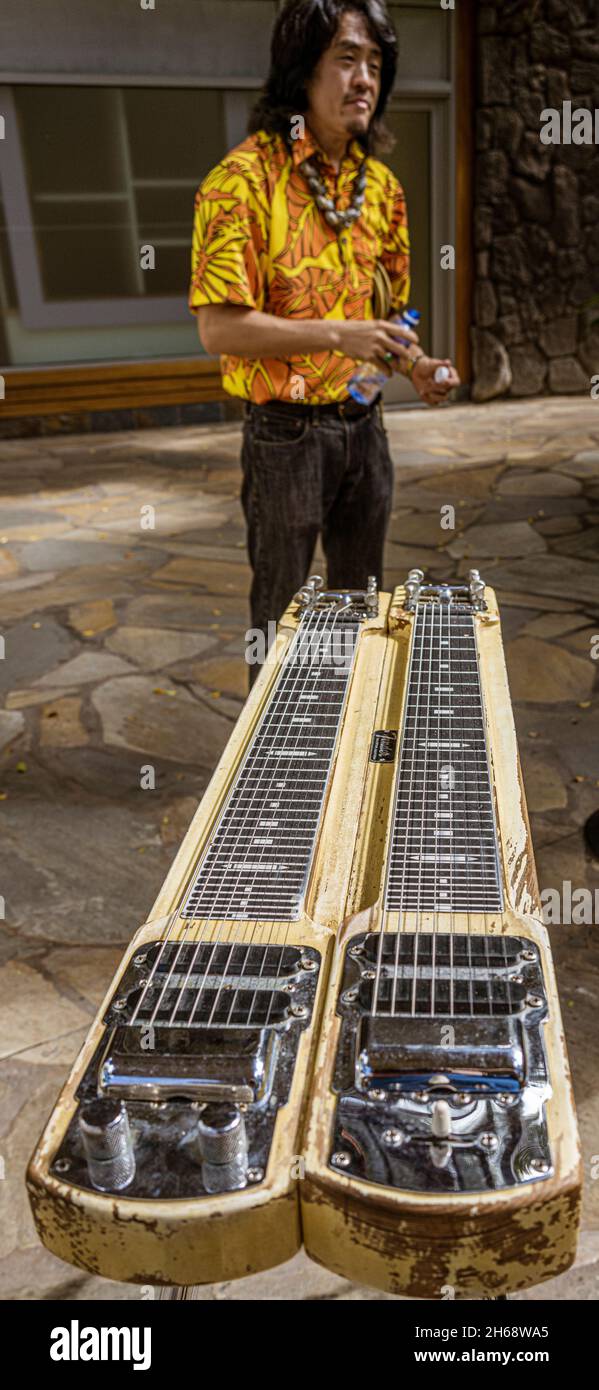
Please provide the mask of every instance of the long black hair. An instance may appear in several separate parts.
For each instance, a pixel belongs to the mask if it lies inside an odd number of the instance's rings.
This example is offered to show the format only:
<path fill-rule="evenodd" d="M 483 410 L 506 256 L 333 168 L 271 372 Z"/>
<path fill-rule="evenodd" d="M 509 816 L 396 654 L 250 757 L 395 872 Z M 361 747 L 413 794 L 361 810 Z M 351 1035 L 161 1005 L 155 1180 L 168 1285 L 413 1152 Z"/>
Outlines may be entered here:
<path fill-rule="evenodd" d="M 250 134 L 260 130 L 280 134 L 288 143 L 291 117 L 307 112 L 308 102 L 307 85 L 324 53 L 333 42 L 344 12 L 355 11 L 363 16 L 373 39 L 380 47 L 382 59 L 380 96 L 367 133 L 356 136 L 367 152 L 391 147 L 393 141 L 383 119 L 386 106 L 395 78 L 398 55 L 397 37 L 384 0 L 287 0 L 275 23 L 271 44 L 271 64 L 268 78 L 251 114 L 248 127 Z"/>

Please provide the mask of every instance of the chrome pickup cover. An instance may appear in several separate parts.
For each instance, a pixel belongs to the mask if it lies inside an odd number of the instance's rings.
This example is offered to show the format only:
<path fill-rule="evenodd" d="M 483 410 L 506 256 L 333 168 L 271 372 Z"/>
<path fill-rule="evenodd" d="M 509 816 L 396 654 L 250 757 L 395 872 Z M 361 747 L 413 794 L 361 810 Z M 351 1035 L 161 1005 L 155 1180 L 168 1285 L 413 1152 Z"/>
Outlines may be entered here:
<path fill-rule="evenodd" d="M 333 1086 L 339 1096 L 330 1165 L 363 1180 L 408 1190 L 460 1192 L 495 1189 L 549 1176 L 552 1170 L 544 1105 L 550 1094 L 542 1033 L 547 1007 L 538 949 L 528 938 L 412 933 L 371 934 L 354 938 L 347 946 L 338 1009 L 342 1021 Z"/>
<path fill-rule="evenodd" d="M 225 1164 L 219 1168 L 198 1161 L 198 1126 L 215 1104 L 234 1107 L 242 1113 L 247 1140 L 247 1162 L 240 1185 L 261 1181 L 267 1167 L 277 1113 L 289 1098 L 300 1038 L 312 1019 L 321 958 L 315 949 L 240 943 L 213 944 L 150 942 L 132 957 L 105 1012 L 105 1031 L 77 1091 L 77 1107 L 51 1167 L 54 1175 L 82 1188 L 92 1188 L 80 1128 L 80 1112 L 95 1099 L 114 1100 L 126 1105 L 135 1155 L 135 1176 L 126 1189 L 126 1196 L 155 1199 L 200 1197 L 232 1187 Z M 215 1186 L 214 1175 L 223 1177 L 222 1187 Z M 205 1186 L 208 1172 L 213 1182 Z"/>

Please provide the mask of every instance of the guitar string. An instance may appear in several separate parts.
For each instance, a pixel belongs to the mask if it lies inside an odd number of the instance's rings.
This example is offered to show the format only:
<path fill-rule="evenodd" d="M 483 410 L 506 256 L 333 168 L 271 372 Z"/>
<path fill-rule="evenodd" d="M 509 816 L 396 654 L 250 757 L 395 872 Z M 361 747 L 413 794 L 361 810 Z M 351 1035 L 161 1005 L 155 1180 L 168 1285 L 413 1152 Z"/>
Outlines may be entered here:
<path fill-rule="evenodd" d="M 405 708 L 391 823 L 390 850 L 386 870 L 383 897 L 384 910 L 388 914 L 387 904 L 391 895 L 391 872 L 396 860 L 396 850 L 401 838 L 400 818 L 404 819 L 404 853 L 400 859 L 401 869 L 401 880 L 398 909 L 398 922 L 394 961 L 390 1008 L 391 1017 L 395 1013 L 399 959 L 400 933 L 407 931 L 407 910 L 404 911 L 404 922 L 402 927 L 402 913 L 405 893 L 407 858 L 410 831 L 412 794 L 414 785 L 414 767 L 415 745 L 413 740 L 411 751 L 412 757 L 408 787 L 408 802 L 404 817 L 404 754 L 407 748 L 409 753 L 408 718 L 412 694 L 417 708 L 417 690 L 413 692 L 413 677 L 416 664 L 415 658 L 418 653 L 418 638 L 421 621 L 421 607 L 417 602 L 412 625 L 411 646 L 406 681 Z M 373 991 L 375 1015 L 378 1011 L 383 948 L 387 927 L 379 933 L 376 969 Z M 405 963 L 402 962 L 401 971 L 402 986 L 405 978 Z M 419 646 L 420 669 L 423 661 L 423 646 Z"/>
<path fill-rule="evenodd" d="M 339 703 L 338 711 L 330 717 L 336 718 L 335 731 L 331 746 L 329 762 L 315 830 L 315 838 L 322 818 L 322 809 L 329 781 L 330 768 L 337 744 L 355 661 L 361 628 L 362 617 L 355 600 L 334 611 L 333 622 L 329 630 L 327 644 L 322 644 L 322 663 L 326 666 L 329 656 L 331 673 L 336 665 L 335 650 L 335 636 L 343 634 L 344 639 L 343 664 L 346 674 L 346 678 L 343 684 L 341 698 L 339 699 L 341 684 L 332 674 L 327 678 L 332 683 L 325 694 L 331 698 L 325 706 L 334 710 Z M 269 1023 L 275 994 L 271 994 L 265 1025 Z M 352 612 L 352 620 L 348 625 L 340 621 L 348 612 Z M 314 857 L 313 856 L 308 869 L 306 884 L 308 883 Z M 339 632 L 335 632 L 338 618 L 340 622 Z"/>
<path fill-rule="evenodd" d="M 437 756 L 435 810 L 435 852 L 433 896 L 433 928 L 431 946 L 430 1014 L 435 1017 L 436 988 L 437 935 L 441 928 L 440 917 L 441 912 L 440 899 L 439 851 L 439 821 L 445 822 L 446 816 L 441 817 L 440 812 L 441 786 L 441 767 L 442 715 L 441 696 L 443 689 L 442 662 L 443 624 L 444 607 L 449 605 L 440 604 L 437 647 L 437 685 L 438 705 L 437 732 Z M 452 692 L 448 688 L 445 692 L 449 695 L 448 709 L 450 708 Z M 449 817 L 448 828 L 452 832 L 452 821 Z"/>
<path fill-rule="evenodd" d="M 487 815 L 487 794 L 486 777 L 482 777 L 485 782 L 484 793 L 480 786 L 480 777 L 478 782 L 477 796 L 480 856 L 483 868 L 482 873 L 483 890 L 481 895 L 482 901 L 486 909 L 491 897 L 488 890 L 486 848 L 484 840 L 483 817 Z M 473 616 L 472 622 L 474 653 L 477 663 L 477 693 L 476 704 L 477 720 L 480 719 L 480 724 L 483 752 L 485 752 L 485 730 L 482 685 L 478 672 L 478 653 L 477 624 Z M 493 992 L 493 980 L 489 944 L 489 934 L 485 923 L 483 928 L 484 934 L 484 949 L 486 964 L 486 976 L 489 1016 L 493 1016 L 494 1009 Z M 490 781 L 490 766 L 489 768 L 489 783 Z"/>
<path fill-rule="evenodd" d="M 298 691 L 301 678 L 301 662 L 298 662 L 297 673 L 294 679 L 286 684 L 284 704 L 280 698 L 285 679 L 280 677 L 277 687 L 278 698 L 269 705 L 269 718 L 264 720 L 264 732 L 261 725 L 251 746 L 248 762 L 252 757 L 256 760 L 263 751 L 269 761 L 263 734 L 272 734 L 274 739 L 283 723 L 283 716 L 289 714 L 289 709 L 298 708 Z M 287 738 L 279 749 L 271 771 L 267 790 L 262 784 L 263 774 L 258 770 L 254 787 L 237 831 L 236 842 L 229 852 L 231 859 L 246 830 L 252 812 L 262 806 L 272 793 L 274 783 L 281 775 L 280 763 L 282 759 L 298 749 L 290 747 Z M 208 1023 L 212 1022 L 221 996 L 237 942 L 233 935 L 226 963 L 220 977 L 220 985 L 217 989 Z M 225 905 L 221 919 L 223 926 L 227 926 L 227 918 L 238 891 L 241 877 L 248 875 L 243 865 L 244 853 L 243 848 L 240 852 L 240 864 L 234 886 L 231 891 L 229 910 Z M 257 917 L 252 925 L 240 974 L 241 981 L 256 935 L 263 926 L 263 920 Z M 292 650 L 295 661 L 303 636 L 312 631 L 311 612 L 300 625 Z M 264 846 L 258 851 L 254 851 L 252 861 L 256 866 L 248 892 L 250 896 L 255 886 L 257 875 L 264 866 Z M 203 993 L 206 975 L 197 995 L 189 1022 L 192 1023 Z M 241 985 L 234 991 L 230 1006 L 230 1014 L 234 1009 Z M 220 927 L 218 926 L 211 959 L 214 954 L 214 948 L 219 942 Z M 290 661 L 285 663 L 287 677 L 291 666 L 291 652 Z M 289 720 L 284 726 L 287 732 L 291 726 Z M 265 944 L 267 950 L 270 943 L 268 939 Z M 296 735 L 299 740 L 300 732 L 299 727 Z M 250 822 L 250 847 L 252 838 Z M 209 930 L 208 921 L 204 927 Z"/>
<path fill-rule="evenodd" d="M 322 610 L 311 633 L 304 628 L 303 639 L 317 632 L 319 637 L 324 633 L 325 642 L 318 640 L 317 651 L 326 653 L 327 646 L 331 648 L 336 632 L 337 623 L 340 616 L 348 611 L 350 605 L 344 605 L 342 609 L 329 608 Z M 245 819 L 246 824 L 252 803 L 258 804 L 258 798 L 265 800 L 272 792 L 273 785 L 281 776 L 280 762 L 291 754 L 300 751 L 299 747 L 304 729 L 300 724 L 297 731 L 297 736 L 292 748 L 293 736 L 287 736 L 283 745 L 278 751 L 277 759 L 270 776 L 270 785 L 267 791 L 260 784 L 255 788 Z M 296 679 L 287 692 L 287 707 L 278 705 L 277 713 L 281 712 L 280 727 L 284 724 L 283 715 L 289 708 L 297 710 L 301 697 L 305 692 L 309 681 L 314 685 L 318 683 L 307 669 L 304 674 L 301 661 L 300 668 Z M 254 923 L 246 949 L 245 957 L 238 978 L 238 983 L 232 991 L 227 1023 L 232 1016 L 240 990 L 243 986 L 243 979 L 252 944 L 264 927 L 264 918 L 258 918 Z M 268 947 L 274 943 L 280 944 L 280 927 L 284 927 L 283 949 L 289 934 L 290 926 L 289 922 L 277 923 L 275 918 L 275 925 L 271 927 L 270 932 L 265 942 L 266 950 L 263 954 L 258 979 L 263 978 L 267 960 Z M 219 1004 L 230 962 L 236 942 L 232 941 L 228 960 L 220 977 L 221 982 L 215 996 L 209 1021 L 211 1024 Z M 286 789 L 287 796 L 283 795 L 280 799 L 287 802 L 286 813 L 282 818 L 283 829 L 289 824 L 293 795 L 293 779 Z M 249 1013 L 249 1022 L 259 997 L 259 986 L 255 986 Z M 340 721 L 341 708 L 336 715 L 336 727 L 329 759 L 330 764 Z M 339 683 L 336 688 L 323 693 L 333 697 L 336 703 L 339 690 Z M 346 690 L 353 662 L 353 651 L 352 658 L 344 684 Z M 268 1014 L 269 1019 L 274 997 L 272 990 Z M 333 708 L 333 700 L 327 700 L 325 708 Z M 192 1022 L 199 1002 L 197 996 L 192 1016 Z M 318 774 L 317 783 L 323 782 L 322 769 Z M 313 856 L 312 850 L 307 867 L 308 875 Z M 327 776 L 325 774 L 323 789 L 326 793 Z M 317 833 L 317 824 L 313 834 L 313 844 Z M 320 800 L 320 819 L 323 798 L 321 795 Z M 249 891 L 250 895 L 255 881 L 255 876 Z M 237 891 L 239 877 L 233 893 Z M 287 723 L 287 730 L 291 729 L 291 724 Z M 353 625 L 349 632 L 354 635 Z M 328 681 L 334 678 L 329 674 Z M 333 613 L 333 622 L 329 621 Z M 355 643 L 351 644 L 355 652 Z M 293 696 L 297 697 L 293 705 Z M 284 955 L 281 951 L 281 962 Z"/>
<path fill-rule="evenodd" d="M 306 675 L 317 688 L 320 676 L 324 671 L 324 684 L 335 679 L 336 687 L 320 693 L 327 697 L 334 695 L 334 703 L 337 704 L 341 685 L 332 674 L 327 675 L 327 671 L 333 671 L 335 666 L 334 659 L 335 638 L 343 631 L 350 634 L 351 642 L 351 656 L 349 662 L 345 662 L 346 669 L 339 708 L 335 716 L 335 731 L 330 744 L 327 767 L 324 778 L 319 810 L 312 841 L 312 848 L 307 866 L 305 882 L 307 887 L 310 872 L 313 862 L 318 826 L 322 819 L 322 809 L 330 774 L 330 768 L 341 724 L 345 702 L 353 668 L 360 626 L 359 620 L 345 626 L 341 621 L 355 606 L 355 603 L 332 607 L 333 619 L 325 627 L 326 640 L 317 645 L 317 667 L 316 676 Z M 266 1022 L 270 1019 L 274 995 L 271 993 Z M 257 991 L 255 991 L 250 1010 L 250 1019 L 257 1000 Z M 325 697 L 324 708 L 331 708 L 331 700 Z M 289 933 L 289 924 L 286 924 L 286 937 Z M 322 782 L 322 771 L 319 775 Z M 291 797 L 288 801 L 290 809 Z"/>
<path fill-rule="evenodd" d="M 326 619 L 327 621 L 327 611 L 326 609 L 322 618 L 322 625 L 323 627 Z M 190 968 L 188 971 L 188 978 L 189 980 L 190 969 L 193 969 L 193 963 L 196 963 L 194 958 L 190 964 Z M 214 953 L 208 961 L 207 972 L 210 967 L 211 959 L 213 959 Z M 279 769 L 275 769 L 274 775 L 271 779 L 271 781 L 274 780 L 274 777 L 277 776 L 278 770 Z M 268 724 L 272 723 L 272 720 L 268 721 L 264 721 L 268 728 Z M 168 983 L 170 983 L 170 980 L 165 981 L 165 987 L 168 987 Z M 175 1006 L 175 1010 L 177 1008 L 178 1003 L 181 998 L 180 994 L 177 1003 Z M 158 1008 L 160 1008 L 161 999 L 158 999 Z M 292 693 L 292 689 L 290 689 L 289 694 L 289 700 Z M 186 932 L 183 936 L 183 940 L 185 940 Z M 202 941 L 202 935 L 200 935 L 200 941 Z M 156 970 L 155 968 L 153 974 L 156 974 Z M 154 1015 L 156 1015 L 156 1011 L 154 1011 Z M 198 1001 L 199 1002 L 196 998 L 196 1005 Z M 172 976 L 172 969 L 170 975 Z M 156 962 L 156 966 L 159 964 Z M 242 968 L 242 974 L 243 972 L 243 966 Z M 165 991 L 163 990 L 163 996 Z M 197 956 L 197 950 L 196 953 Z M 264 967 L 264 961 L 263 964 Z M 149 983 L 150 985 L 150 980 Z"/>
<path fill-rule="evenodd" d="M 455 1007 L 454 966 L 454 937 L 456 922 L 456 915 L 454 903 L 454 858 L 451 852 L 449 860 L 450 900 L 449 966 L 449 1016 L 453 1018 Z M 454 750 L 453 729 L 453 698 L 449 706 L 448 729 L 448 769 L 450 826 L 453 827 L 455 817 L 453 794 L 455 786 Z M 453 617 L 450 604 L 448 605 L 447 624 L 447 656 L 448 682 L 453 697 L 454 682 L 451 635 Z"/>
<path fill-rule="evenodd" d="M 415 1016 L 417 1007 L 420 934 L 422 914 L 422 891 L 425 856 L 425 830 L 429 799 L 430 723 L 431 712 L 433 657 L 436 600 L 430 599 L 424 606 L 425 615 L 430 611 L 430 631 L 428 635 L 428 668 L 425 697 L 422 770 L 420 778 L 420 799 L 421 803 L 420 834 L 420 848 L 418 866 L 418 877 L 416 899 L 416 929 L 414 935 L 413 969 L 411 999 L 411 1015 Z M 415 744 L 420 747 L 420 718 L 415 715 L 413 733 Z"/>
<path fill-rule="evenodd" d="M 330 607 L 328 611 L 325 609 L 326 617 L 323 627 L 325 639 L 317 644 L 317 650 L 319 661 L 317 664 L 317 675 L 316 679 L 307 671 L 305 676 L 303 694 L 310 679 L 313 686 L 318 684 L 318 664 L 320 664 L 321 668 L 326 669 L 325 662 L 320 659 L 326 655 L 327 645 L 330 649 L 338 616 L 339 614 L 335 607 Z M 259 992 L 259 987 L 255 987 L 254 994 L 251 1003 L 247 1022 L 250 1022 L 255 1007 L 258 1000 Z M 288 825 L 291 812 L 292 800 L 292 795 L 287 795 L 287 813 L 283 820 L 283 825 Z M 317 834 L 318 821 L 320 821 L 322 812 L 323 795 L 321 797 L 318 817 L 312 840 L 313 845 Z M 265 1027 L 270 1019 L 275 992 L 271 991 Z M 310 867 L 313 860 L 313 853 L 312 851 L 307 865 L 305 883 L 309 877 Z M 263 974 L 266 962 L 266 956 L 264 954 L 258 978 L 263 978 Z M 290 923 L 284 924 L 284 942 L 288 938 L 290 927 Z M 337 716 L 335 738 L 338 731 L 340 719 L 340 711 Z M 332 691 L 322 691 L 321 696 L 331 695 Z M 324 791 L 326 791 L 326 785 L 328 778 L 328 771 L 324 780 Z M 234 995 L 229 1014 L 231 1017 L 231 1011 L 234 1005 L 236 995 Z M 328 622 L 332 613 L 333 615 L 333 623 Z M 306 664 L 315 665 L 312 659 L 309 664 L 306 660 Z M 302 732 L 298 729 L 298 740 Z M 319 775 L 320 782 L 322 780 L 322 771 Z M 329 759 L 329 767 L 332 754 L 332 750 Z M 325 708 L 330 707 L 327 701 Z M 347 611 L 348 605 L 344 611 Z"/>
<path fill-rule="evenodd" d="M 269 704 L 257 729 L 235 784 L 235 790 L 243 794 L 243 777 L 268 736 L 276 734 L 278 720 L 281 724 L 283 716 L 289 713 L 300 676 L 296 677 L 295 685 L 288 677 L 294 663 L 298 647 L 309 632 L 312 614 L 306 614 L 284 661 Z M 230 851 L 231 857 L 251 822 L 252 815 L 264 798 L 263 776 L 256 760 L 256 770 L 250 773 L 255 780 L 253 789 L 247 789 L 245 813 L 237 816 L 237 839 Z M 230 913 L 234 897 L 238 890 L 241 876 L 248 880 L 249 872 L 244 865 L 242 853 L 236 881 L 225 910 Z M 205 877 L 202 889 L 212 888 L 212 879 L 216 879 L 220 872 L 218 864 L 214 861 Z M 263 865 L 263 861 L 255 869 L 247 893 L 251 894 L 256 885 L 256 877 Z M 279 774 L 276 766 L 271 773 L 268 795 L 272 795 L 273 783 Z M 231 808 L 227 805 L 221 818 L 221 825 L 225 819 L 225 812 Z M 241 910 L 236 915 L 243 917 Z"/>
<path fill-rule="evenodd" d="M 464 643 L 467 630 L 467 614 L 463 634 L 458 618 L 456 636 L 458 670 L 457 675 L 460 687 L 459 710 L 459 729 L 463 771 L 462 785 L 463 817 L 463 842 L 462 861 L 464 865 L 464 879 L 465 887 L 462 897 L 465 907 L 467 947 L 468 953 L 468 991 L 470 1007 L 470 1016 L 474 1016 L 474 987 L 472 949 L 472 909 L 473 893 L 469 798 L 472 794 L 476 772 L 476 754 L 472 727 L 468 728 L 465 718 L 464 683 Z M 470 665 L 470 653 L 467 660 Z"/>
<path fill-rule="evenodd" d="M 487 864 L 486 852 L 484 869 L 485 885 L 485 904 L 488 906 L 492 899 L 488 887 L 488 880 L 492 875 L 494 892 L 492 897 L 501 905 L 500 879 L 498 861 L 498 835 L 493 798 L 493 788 L 490 746 L 487 735 L 486 710 L 480 664 L 479 642 L 475 640 L 475 656 L 479 694 L 481 732 L 484 768 L 484 796 L 487 802 L 487 812 L 489 824 L 488 834 L 493 848 L 493 860 Z M 507 955 L 504 936 L 502 934 L 503 954 L 506 967 L 505 978 L 508 1007 L 511 1011 L 512 1002 L 511 993 L 511 985 L 507 968 Z M 493 1012 L 492 985 L 490 991 L 491 1015 Z M 488 959 L 488 934 L 486 934 L 487 955 Z"/>
<path fill-rule="evenodd" d="M 319 630 L 318 615 L 313 628 L 312 623 L 313 613 L 308 613 L 300 624 L 277 684 L 276 693 L 279 697 L 272 700 L 251 744 L 246 765 L 259 753 L 267 735 L 277 736 L 277 729 L 283 726 L 284 717 L 290 710 L 298 707 L 298 694 L 302 677 L 302 663 L 298 662 L 296 678 L 288 681 L 284 692 L 281 691 L 305 635 Z M 238 827 L 234 843 L 228 852 L 232 859 L 250 823 L 250 817 L 272 794 L 274 783 L 281 778 L 281 760 L 298 750 L 297 745 L 302 732 L 298 726 L 295 746 L 291 748 L 291 739 L 287 736 L 292 724 L 288 720 L 285 726 L 285 739 L 274 761 L 267 789 L 262 785 L 260 770 Z M 219 1003 L 236 945 L 246 944 L 246 951 L 239 978 L 241 982 L 254 939 L 263 926 L 263 919 L 257 918 L 253 923 L 247 943 L 240 943 L 229 937 L 230 950 L 220 977 L 220 984 L 217 989 L 208 1023 L 212 1022 Z M 208 964 L 188 1022 L 192 1024 L 203 994 L 216 949 L 222 942 L 221 925 L 218 925 Z M 240 864 L 234 886 L 230 890 L 230 901 L 217 921 L 231 932 L 231 926 L 227 919 L 239 888 L 240 879 L 247 874 L 243 867 L 244 850 L 240 849 Z M 264 847 L 253 854 L 252 862 L 264 866 Z M 248 892 L 250 896 L 261 868 L 255 868 Z M 233 992 L 230 1008 L 232 1013 L 242 983 Z M 208 933 L 214 919 L 207 918 L 200 931 Z M 272 933 L 264 944 L 268 948 L 272 940 Z M 320 628 L 327 622 L 325 609 Z M 286 696 L 283 703 L 280 698 L 282 692 Z"/>
<path fill-rule="evenodd" d="M 145 987 L 131 1020 L 131 1024 L 135 1023 L 140 1009 L 149 991 L 153 987 L 153 983 L 166 948 L 172 926 L 179 916 L 179 906 L 174 912 L 167 936 L 164 940 Z M 208 857 L 213 846 L 219 826 L 225 818 L 228 807 L 233 797 L 250 755 L 254 743 L 253 739 L 250 747 L 236 778 L 226 803 L 223 807 L 219 821 L 205 849 L 202 860 Z M 150 1025 L 154 1023 L 156 1016 L 173 973 L 174 966 L 180 955 L 179 949 L 158 999 L 150 1020 Z M 210 927 L 210 919 L 204 921 L 200 929 L 196 950 L 193 957 L 192 966 L 195 961 L 200 948 Z M 180 949 L 185 943 L 189 931 L 193 930 L 195 918 L 191 918 L 186 924 L 179 945 Z M 256 739 L 262 729 L 263 724 L 267 723 L 272 708 L 272 704 L 266 708 L 255 734 Z M 300 638 L 302 630 L 301 621 L 297 632 L 287 654 L 287 659 L 291 656 L 293 648 Z M 202 859 L 196 868 L 196 877 L 201 868 Z M 277 686 L 282 677 L 282 671 L 277 682 Z M 282 669 L 288 664 L 286 660 Z M 303 614 L 304 618 L 309 615 Z"/>

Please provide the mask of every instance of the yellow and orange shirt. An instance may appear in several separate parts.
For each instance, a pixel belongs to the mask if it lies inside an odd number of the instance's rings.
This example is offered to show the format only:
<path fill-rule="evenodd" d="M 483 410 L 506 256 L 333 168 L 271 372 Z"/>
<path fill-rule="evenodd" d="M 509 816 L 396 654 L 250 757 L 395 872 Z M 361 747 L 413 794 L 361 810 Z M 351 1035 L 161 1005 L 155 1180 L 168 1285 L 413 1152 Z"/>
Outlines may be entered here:
<path fill-rule="evenodd" d="M 195 198 L 189 307 L 193 312 L 210 303 L 244 306 L 291 319 L 368 319 L 373 317 L 372 299 L 375 265 L 381 260 L 390 278 L 393 292 L 393 312 L 399 312 L 408 302 L 410 283 L 409 241 L 405 198 L 400 184 L 386 165 L 368 157 L 365 199 L 359 219 L 342 231 L 332 229 L 317 206 L 298 165 L 317 154 L 328 191 L 341 211 L 351 205 L 353 185 L 364 157 L 360 144 L 353 140 L 337 174 L 307 130 L 303 138 L 293 141 L 291 154 L 280 136 L 258 131 L 231 152 L 206 176 Z M 286 359 L 221 357 L 223 385 L 231 395 L 259 403 L 274 399 L 325 403 L 345 399 L 356 363 L 338 351 L 295 355 Z"/>

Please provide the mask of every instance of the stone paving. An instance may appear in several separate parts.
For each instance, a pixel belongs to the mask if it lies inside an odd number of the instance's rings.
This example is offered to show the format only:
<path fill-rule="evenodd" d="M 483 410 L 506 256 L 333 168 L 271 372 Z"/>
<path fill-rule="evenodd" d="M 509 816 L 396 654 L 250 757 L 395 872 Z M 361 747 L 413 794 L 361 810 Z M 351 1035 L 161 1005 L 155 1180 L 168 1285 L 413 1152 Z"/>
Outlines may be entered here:
<path fill-rule="evenodd" d="M 249 579 L 239 495 L 239 426 L 223 425 L 56 438 L 45 437 L 0 443 L 0 597 L 5 650 L 0 666 L 0 887 L 6 903 L 0 942 L 0 1072 L 1 1142 L 0 1298 L 139 1299 L 139 1290 L 87 1276 L 45 1253 L 35 1237 L 23 1185 L 25 1164 L 127 941 L 145 918 L 244 701 L 247 673 L 243 658 Z M 415 563 L 439 578 L 463 574 L 474 563 L 498 591 L 541 886 L 599 889 L 599 867 L 585 851 L 580 827 L 599 803 L 599 704 L 596 695 L 599 643 L 599 406 L 570 397 L 387 413 L 387 425 L 396 464 L 395 502 L 386 555 L 385 587 L 400 582 Z M 598 1052 L 599 955 L 596 926 L 553 926 L 552 938 L 577 1097 L 586 1173 L 583 1239 L 574 1271 L 522 1297 L 597 1299 L 599 1258 L 599 1157 Z M 206 1299 L 347 1300 L 380 1298 L 376 1292 L 340 1280 L 300 1256 L 278 1271 L 200 1291 Z M 155 769 L 155 788 L 142 790 L 143 768 Z"/>

